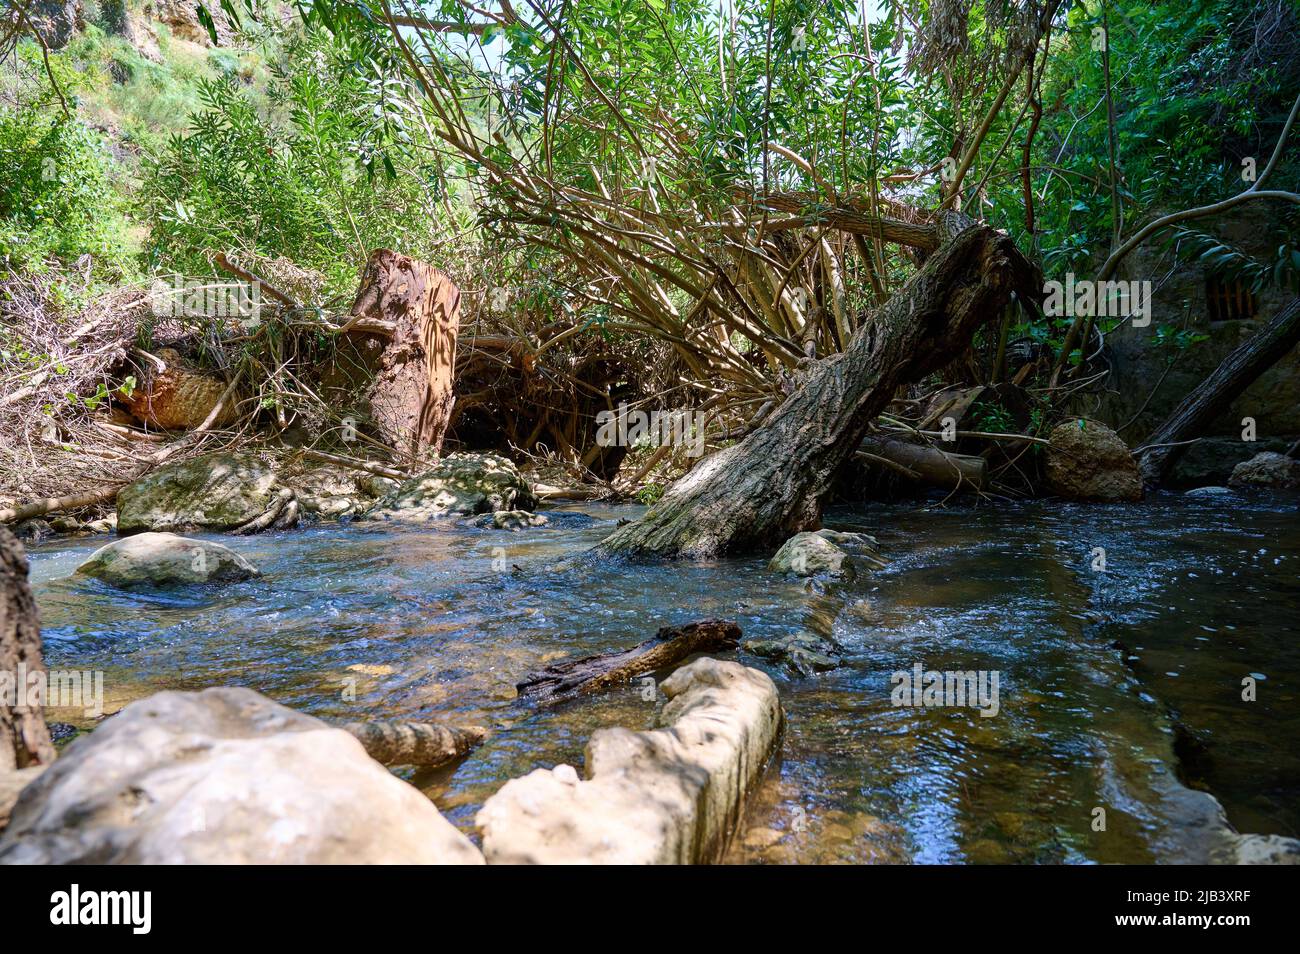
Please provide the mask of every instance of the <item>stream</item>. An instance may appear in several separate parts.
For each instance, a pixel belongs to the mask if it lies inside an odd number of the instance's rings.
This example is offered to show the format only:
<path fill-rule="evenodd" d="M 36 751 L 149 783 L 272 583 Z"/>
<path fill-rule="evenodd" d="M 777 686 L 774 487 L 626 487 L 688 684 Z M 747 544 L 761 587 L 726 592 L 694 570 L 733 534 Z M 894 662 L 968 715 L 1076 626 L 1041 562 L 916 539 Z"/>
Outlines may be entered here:
<path fill-rule="evenodd" d="M 1198 833 L 1175 794 L 1183 784 L 1213 793 L 1240 832 L 1300 835 L 1300 643 L 1293 628 L 1300 606 L 1300 514 L 1295 496 L 1212 498 L 1160 494 L 1139 505 L 1107 507 L 1038 502 L 991 506 L 876 505 L 832 508 L 825 523 L 874 533 L 889 564 L 826 593 L 768 573 L 762 558 L 658 566 L 558 561 L 582 552 L 641 507 L 592 504 L 547 510 L 549 525 L 515 533 L 450 525 L 330 524 L 249 538 L 214 536 L 261 567 L 263 578 L 221 589 L 133 595 L 69 574 L 106 537 L 52 541 L 30 548 L 31 575 L 42 617 L 46 664 L 52 669 L 104 670 L 108 712 L 154 691 L 240 684 L 327 720 L 402 719 L 489 726 L 494 736 L 458 766 L 405 776 L 429 794 L 449 819 L 470 834 L 477 809 L 506 779 L 563 761 L 581 767 L 585 740 L 602 725 L 650 728 L 665 700 L 636 686 L 538 711 L 514 701 L 514 685 L 524 674 L 563 657 L 629 647 L 665 626 L 713 616 L 735 619 L 748 638 L 778 638 L 830 618 L 846 658 L 834 671 L 800 678 L 742 648 L 731 656 L 774 677 L 788 718 L 781 752 L 752 796 L 729 862 L 1109 863 L 1176 862 L 1195 858 Z M 894 707 L 890 675 L 919 664 L 928 670 L 997 671 L 999 712 L 986 719 L 974 708 Z M 79 712 L 55 710 L 50 718 L 89 726 Z M 1242 701 L 1242 678 L 1255 679 L 1257 700 Z M 1094 831 L 1095 807 L 1107 810 L 1106 830 Z M 1093 570 L 1096 546 L 1105 548 L 1105 572 Z"/>

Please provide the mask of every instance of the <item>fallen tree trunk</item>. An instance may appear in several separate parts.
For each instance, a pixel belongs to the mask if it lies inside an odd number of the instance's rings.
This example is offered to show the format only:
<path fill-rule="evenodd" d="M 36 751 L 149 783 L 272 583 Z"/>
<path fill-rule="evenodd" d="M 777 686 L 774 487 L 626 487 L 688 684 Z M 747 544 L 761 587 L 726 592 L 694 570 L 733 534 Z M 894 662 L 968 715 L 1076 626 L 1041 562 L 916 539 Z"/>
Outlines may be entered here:
<path fill-rule="evenodd" d="M 0 739 L 0 771 L 19 769 L 52 763 L 56 754 L 44 717 L 45 692 L 39 692 L 38 704 L 29 705 L 29 686 L 33 678 L 43 680 L 45 675 L 37 610 L 28 582 L 28 566 L 25 553 L 15 537 L 5 527 L 0 527 L 0 690 Z M 17 704 L 10 706 L 10 697 Z"/>
<path fill-rule="evenodd" d="M 893 469 L 902 468 L 911 473 L 917 482 L 945 489 L 980 489 L 985 485 L 987 463 L 983 458 L 946 452 L 938 448 L 892 440 L 869 439 L 862 442 L 860 450 L 867 456 L 880 458 Z"/>
<path fill-rule="evenodd" d="M 0 523 L 16 523 L 58 511 L 88 506 L 113 500 L 120 489 L 119 485 L 101 490 L 55 498 L 47 498 L 0 510 Z"/>
<path fill-rule="evenodd" d="M 1290 351 L 1300 340 L 1300 297 L 1292 300 L 1261 330 L 1227 356 L 1217 369 L 1186 397 L 1155 432 L 1149 438 L 1138 465 L 1147 486 L 1157 486 L 1185 451 L 1190 439 L 1201 436 L 1209 425 L 1235 401 L 1256 379 Z"/>
<path fill-rule="evenodd" d="M 454 402 L 453 387 L 456 341 L 459 325 L 460 291 L 447 275 L 432 266 L 384 248 L 373 252 L 365 268 L 349 320 L 339 331 L 357 334 L 374 334 L 373 327 L 392 325 L 391 336 L 384 336 L 384 348 L 368 397 L 371 414 L 380 435 L 388 444 L 415 457 L 439 454 Z"/>
<path fill-rule="evenodd" d="M 819 527 L 822 502 L 837 472 L 857 449 L 870 424 L 901 387 L 945 366 L 964 350 L 979 326 L 1000 315 L 1014 292 L 1035 302 L 1042 299 L 1041 277 L 1008 237 L 954 213 L 944 213 L 938 223 L 945 240 L 906 285 L 857 331 L 844 352 L 810 366 L 802 386 L 741 442 L 708 457 L 677 482 L 641 520 L 618 529 L 597 548 L 606 555 L 706 558 L 725 553 L 772 549 L 794 533 Z"/>
<path fill-rule="evenodd" d="M 424 723 L 367 722 L 346 724 L 343 728 L 360 742 L 370 757 L 384 765 L 409 765 L 427 768 L 439 766 L 463 757 L 483 742 L 490 735 L 486 728 L 476 726 L 458 727 L 446 727 Z"/>
<path fill-rule="evenodd" d="M 580 694 L 606 689 L 627 683 L 639 676 L 658 671 L 681 662 L 693 654 L 719 652 L 737 648 L 742 632 L 736 623 L 723 620 L 708 620 L 677 627 L 662 627 L 655 637 L 629 650 L 593 655 L 552 665 L 528 676 L 516 686 L 520 698 L 546 705 Z"/>

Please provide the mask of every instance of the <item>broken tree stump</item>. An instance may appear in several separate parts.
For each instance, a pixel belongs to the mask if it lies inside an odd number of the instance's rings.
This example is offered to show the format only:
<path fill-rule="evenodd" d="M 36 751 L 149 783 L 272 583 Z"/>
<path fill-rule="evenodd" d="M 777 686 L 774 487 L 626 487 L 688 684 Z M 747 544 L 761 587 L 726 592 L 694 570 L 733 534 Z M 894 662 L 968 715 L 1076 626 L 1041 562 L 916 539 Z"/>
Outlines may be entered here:
<path fill-rule="evenodd" d="M 360 741 L 370 757 L 384 765 L 411 765 L 426 768 L 439 766 L 463 757 L 483 742 L 490 735 L 486 728 L 476 726 L 458 727 L 446 727 L 423 723 L 381 722 L 348 723 L 342 728 Z"/>
<path fill-rule="evenodd" d="M 372 253 L 363 273 L 349 321 L 339 330 L 352 334 L 375 335 L 373 328 L 391 324 L 391 335 L 378 335 L 386 340 L 368 394 L 370 412 L 380 437 L 391 446 L 414 457 L 438 456 L 452 412 L 455 356 L 460 310 L 460 290 L 445 273 L 430 265 L 384 248 Z"/>
<path fill-rule="evenodd" d="M 658 671 L 681 662 L 693 654 L 720 652 L 737 648 L 742 634 L 738 624 L 725 620 L 706 620 L 679 627 L 663 627 L 654 637 L 628 650 L 592 655 L 551 665 L 528 676 L 516 686 L 520 699 L 547 705 L 581 694 L 605 689 L 627 683 L 639 676 Z"/>
<path fill-rule="evenodd" d="M 28 582 L 28 565 L 26 556 L 20 544 L 7 528 L 0 526 L 0 771 L 19 769 L 52 763 L 56 754 L 44 717 L 44 693 L 40 692 L 40 705 L 27 705 L 30 677 L 44 678 L 45 668 L 42 657 L 39 623 L 36 606 Z"/>

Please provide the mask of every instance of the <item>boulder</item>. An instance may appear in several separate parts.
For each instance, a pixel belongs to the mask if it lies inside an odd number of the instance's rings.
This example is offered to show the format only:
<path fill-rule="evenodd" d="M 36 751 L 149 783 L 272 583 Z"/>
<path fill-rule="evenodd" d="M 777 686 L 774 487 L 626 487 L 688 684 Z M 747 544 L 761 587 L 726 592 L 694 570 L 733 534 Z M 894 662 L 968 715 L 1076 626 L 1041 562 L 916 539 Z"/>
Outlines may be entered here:
<path fill-rule="evenodd" d="M 49 49 L 53 51 L 62 49 L 77 31 L 84 28 L 83 9 L 82 0 L 30 0 L 25 6 L 27 16 L 36 31 Z"/>
<path fill-rule="evenodd" d="M 767 640 L 748 640 L 743 645 L 744 649 L 753 654 L 782 664 L 796 675 L 804 676 L 833 669 L 841 665 L 842 647 L 832 639 L 809 632 L 802 632 L 789 636 Z"/>
<path fill-rule="evenodd" d="M 524 510 L 504 510 L 482 515 L 473 519 L 473 525 L 481 528 L 500 529 L 515 531 L 546 525 L 548 521 L 547 517 L 543 515 Z"/>
<path fill-rule="evenodd" d="M 253 455 L 217 453 L 162 467 L 121 490 L 117 496 L 118 532 L 125 535 L 146 531 L 180 531 L 197 529 L 230 531 L 242 529 L 274 513 L 278 525 L 289 525 L 288 513 L 291 509 L 296 518 L 296 506 L 289 508 L 293 492 L 282 486 L 272 468 Z"/>
<path fill-rule="evenodd" d="M 484 804 L 477 818 L 488 863 L 552 863 L 661 864 L 712 863 L 721 857 L 741 817 L 746 796 L 758 781 L 779 740 L 783 716 L 774 684 L 766 674 L 734 663 L 704 657 L 676 671 L 660 685 L 669 700 L 661 715 L 659 729 L 637 732 L 622 728 L 599 729 L 587 744 L 585 781 L 568 765 L 539 770 L 508 782 Z"/>
<path fill-rule="evenodd" d="M 537 504 L 529 486 L 512 462 L 500 455 L 459 453 L 446 456 L 432 469 L 400 485 L 396 490 L 380 499 L 366 515 L 365 519 L 398 519 L 414 521 L 427 521 L 459 515 L 469 515 L 500 511 L 531 510 Z"/>
<path fill-rule="evenodd" d="M 482 863 L 482 855 L 421 793 L 370 759 L 352 735 L 242 688 L 214 688 L 195 693 L 167 691 L 133 703 L 91 733 L 74 741 L 57 761 L 22 791 L 0 843 L 0 863 L 67 864 L 354 864 Z"/>
<path fill-rule="evenodd" d="M 1233 469 L 1229 482 L 1231 486 L 1276 489 L 1294 489 L 1300 486 L 1300 462 L 1280 453 L 1270 452 L 1263 452 L 1239 464 Z"/>
<path fill-rule="evenodd" d="M 1139 501 L 1143 496 L 1143 485 L 1139 470 L 1127 446 L 1114 430 L 1090 420 L 1075 419 L 1058 425 L 1050 434 L 1045 463 L 1047 485 L 1052 494 L 1071 500 L 1091 502 Z"/>
<path fill-rule="evenodd" d="M 55 530 L 49 522 L 40 518 L 30 518 L 12 527 L 12 531 L 16 537 L 26 545 L 38 544 L 53 534 Z"/>
<path fill-rule="evenodd" d="M 368 497 L 377 499 L 394 492 L 399 488 L 400 482 L 393 478 L 369 474 L 363 474 L 356 481 L 358 489 Z"/>
<path fill-rule="evenodd" d="M 96 551 L 75 570 L 79 574 L 94 577 L 119 588 L 160 587 L 199 584 L 220 584 L 238 582 L 259 576 L 261 572 L 245 558 L 222 544 L 192 539 L 169 533 L 147 532 L 114 541 Z"/>
<path fill-rule="evenodd" d="M 1238 836 L 1236 844 L 1236 857 L 1231 861 L 1244 865 L 1300 865 L 1300 840 L 1284 836 L 1275 835 L 1247 834 Z"/>
<path fill-rule="evenodd" d="M 1204 486 L 1185 491 L 1184 496 L 1194 498 L 1219 499 L 1226 499 L 1237 498 L 1238 496 L 1233 490 L 1227 487 L 1215 486 Z"/>
<path fill-rule="evenodd" d="M 153 19 L 166 25 L 174 37 L 206 46 L 213 46 L 211 35 L 198 17 L 198 0 L 148 0 L 145 6 L 145 13 Z M 229 46 L 235 36 L 235 27 L 217 2 L 204 4 L 214 24 L 218 46 Z"/>
<path fill-rule="evenodd" d="M 281 476 L 282 480 L 291 487 L 303 511 L 325 518 L 338 518 L 355 514 L 372 506 L 373 500 L 361 487 L 361 481 L 357 472 L 331 465 L 306 469 L 291 476 Z"/>
<path fill-rule="evenodd" d="M 767 569 L 781 573 L 792 573 L 799 576 L 827 575 L 852 579 L 856 572 L 853 558 L 836 543 L 819 533 L 813 532 L 801 532 L 788 539 L 771 559 Z"/>

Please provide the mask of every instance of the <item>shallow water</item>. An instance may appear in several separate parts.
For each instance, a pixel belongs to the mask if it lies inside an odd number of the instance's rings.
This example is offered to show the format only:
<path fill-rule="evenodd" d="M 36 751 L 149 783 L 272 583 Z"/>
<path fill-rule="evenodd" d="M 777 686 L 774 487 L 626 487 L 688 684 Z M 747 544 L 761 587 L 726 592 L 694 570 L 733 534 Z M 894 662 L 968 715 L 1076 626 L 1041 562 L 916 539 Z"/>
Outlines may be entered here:
<path fill-rule="evenodd" d="M 489 725 L 494 737 L 457 767 L 413 778 L 454 822 L 471 833 L 476 809 L 505 779 L 560 762 L 581 765 L 585 740 L 601 725 L 651 726 L 664 699 L 645 700 L 640 685 L 538 712 L 514 701 L 514 685 L 525 673 L 562 657 L 628 647 L 668 625 L 716 615 L 737 620 L 749 639 L 830 626 L 847 653 L 844 665 L 829 673 L 799 678 L 741 648 L 734 657 L 775 677 L 788 718 L 781 754 L 752 799 L 729 861 L 1134 862 L 1194 859 L 1198 835 L 1176 796 L 1175 778 L 1213 793 L 1241 831 L 1295 835 L 1300 827 L 1300 653 L 1293 627 L 1300 604 L 1300 515 L 1294 498 L 1215 500 L 1167 496 L 1133 507 L 1088 507 L 1040 503 L 972 509 L 899 506 L 832 509 L 826 523 L 874 532 L 890 565 L 824 595 L 766 573 L 762 558 L 682 565 L 554 564 L 600 540 L 633 506 L 551 510 L 551 525 L 515 533 L 459 527 L 331 526 L 250 538 L 218 538 L 259 564 L 264 578 L 221 590 L 132 596 L 68 575 L 103 538 L 52 542 L 29 551 L 50 668 L 104 669 L 109 709 L 158 689 L 240 684 L 327 719 L 398 718 Z M 975 709 L 892 706 L 890 674 L 919 664 L 930 670 L 997 671 L 999 713 L 984 719 Z M 1242 677 L 1257 678 L 1258 700 L 1242 702 Z M 1105 548 L 1106 572 L 1093 570 L 1093 547 Z M 1107 809 L 1106 831 L 1092 830 L 1096 807 Z"/>

